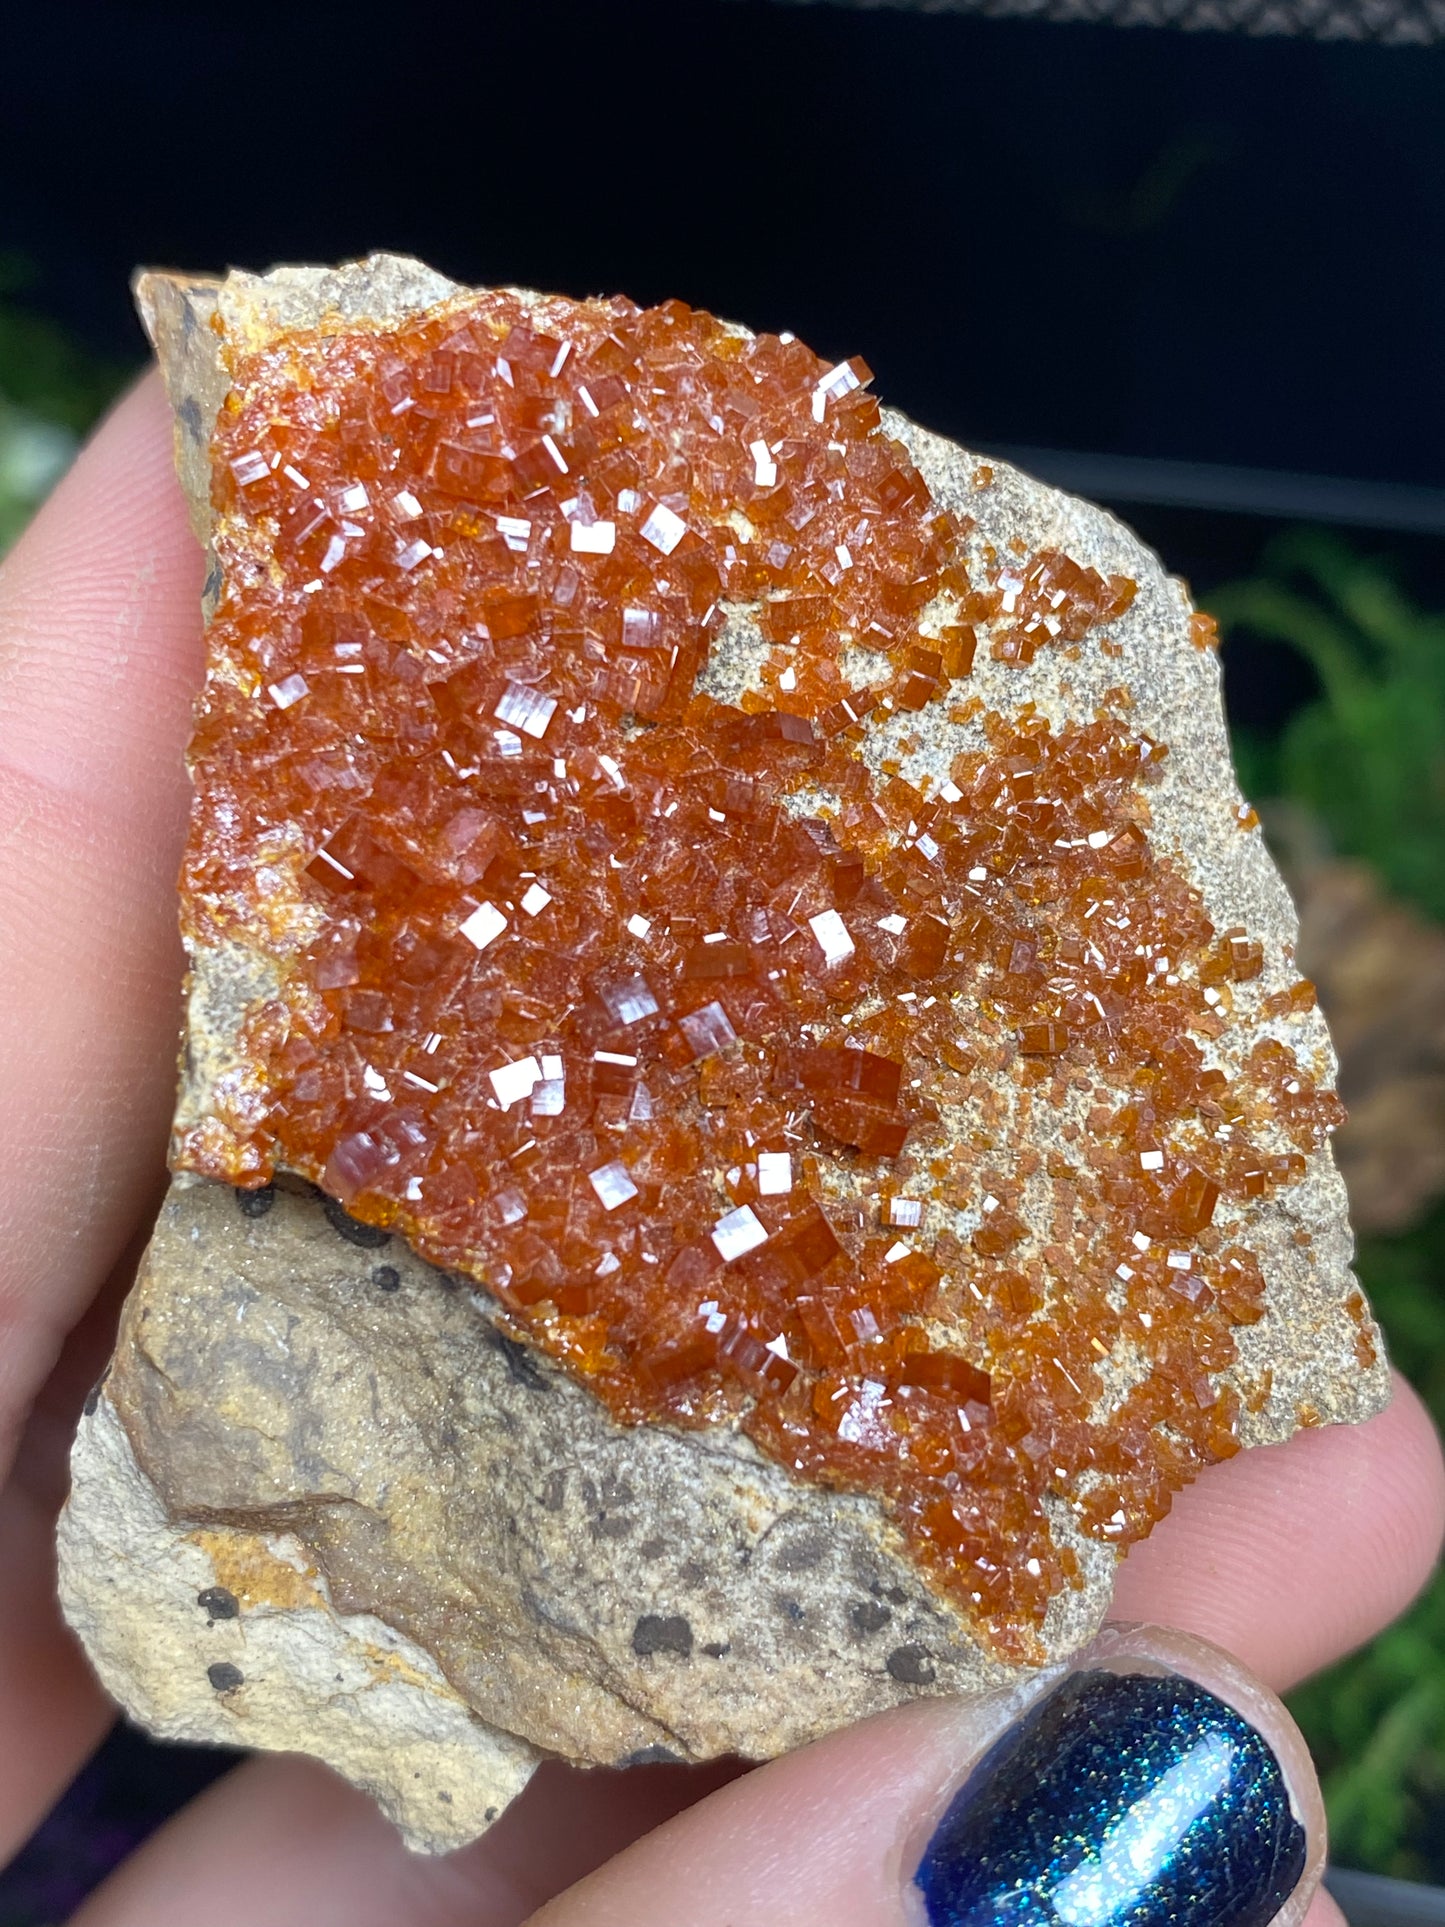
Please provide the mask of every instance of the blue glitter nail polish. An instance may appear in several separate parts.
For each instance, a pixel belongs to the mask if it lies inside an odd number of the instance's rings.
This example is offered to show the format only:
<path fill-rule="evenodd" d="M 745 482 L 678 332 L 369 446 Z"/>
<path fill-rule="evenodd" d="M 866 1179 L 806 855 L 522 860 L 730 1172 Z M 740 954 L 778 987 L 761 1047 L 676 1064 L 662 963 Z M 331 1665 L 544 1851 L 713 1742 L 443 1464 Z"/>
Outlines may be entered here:
<path fill-rule="evenodd" d="M 1212 1693 L 1177 1675 L 1122 1674 L 1101 1670 L 1075 1674 L 1031 1710 L 979 1761 L 936 1829 L 915 1876 L 932 1927 L 1266 1927 L 1299 1882 L 1306 1860 L 1306 1834 L 1291 1809 L 1282 1770 L 1269 1744 L 1239 1713 Z"/>

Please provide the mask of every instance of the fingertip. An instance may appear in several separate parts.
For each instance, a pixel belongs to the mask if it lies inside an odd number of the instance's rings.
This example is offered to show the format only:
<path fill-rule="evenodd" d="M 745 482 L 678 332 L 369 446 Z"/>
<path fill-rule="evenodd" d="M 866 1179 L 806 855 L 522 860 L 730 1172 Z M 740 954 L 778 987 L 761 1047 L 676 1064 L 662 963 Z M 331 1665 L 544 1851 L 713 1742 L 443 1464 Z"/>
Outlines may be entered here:
<path fill-rule="evenodd" d="M 0 848 L 0 1086 L 8 1100 L 0 1122 L 0 1231 L 7 1259 L 0 1289 L 0 1463 L 2 1472 L 31 1398 L 52 1368 L 62 1339 L 134 1230 L 161 1167 L 178 1021 L 181 962 L 173 897 L 189 795 L 183 754 L 203 665 L 200 595 L 204 565 L 174 473 L 167 408 L 156 376 L 148 375 L 117 402 L 0 569 Z"/>
<path fill-rule="evenodd" d="M 685 1918 L 701 1927 L 724 1927 L 739 1919 L 785 1918 L 804 1927 L 917 1927 L 1006 1918 L 1005 1892 L 1037 1894 L 1059 1875 L 1049 1842 L 1100 1840 L 1087 1851 L 1091 1874 L 1070 1876 L 1080 1891 L 1105 1863 L 1115 1815 L 1145 1810 L 1147 1785 L 1195 1819 L 1208 1811 L 1187 1877 L 1201 1921 L 1271 1920 L 1273 1927 L 1302 1927 L 1324 1863 L 1324 1822 L 1319 1790 L 1302 1738 L 1278 1698 L 1227 1654 L 1164 1628 L 1109 1628 L 1071 1670 L 983 1700 L 922 1702 L 879 1716 L 758 1769 L 672 1821 L 541 1911 L 536 1927 L 644 1927 Z M 1131 1894 L 1130 1918 L 1146 1922 L 1175 1917 L 1149 1883 L 1171 1862 L 1161 1856 Z M 1058 1907 L 1059 1919 L 1105 1918 L 1103 1875 L 1075 1912 Z"/>
<path fill-rule="evenodd" d="M 49 499 L 51 504 L 64 501 L 68 492 L 82 488 L 98 474 L 124 472 L 128 478 L 185 513 L 174 471 L 173 417 L 158 368 L 152 362 L 143 367 L 116 395 L 88 433 L 74 462 Z"/>
<path fill-rule="evenodd" d="M 11 775 L 72 797 L 83 806 L 121 794 L 144 810 L 160 785 L 171 828 L 185 793 L 179 764 L 202 663 L 200 596 L 205 565 L 174 470 L 169 409 L 157 374 L 151 370 L 121 396 L 95 430 L 0 570 L 0 680 L 7 720 L 2 764 Z"/>
<path fill-rule="evenodd" d="M 1279 1691 L 1366 1641 L 1410 1605 L 1433 1571 L 1445 1529 L 1445 1470 L 1438 1433 L 1417 1394 L 1398 1374 L 1390 1406 L 1368 1422 L 1303 1431 L 1284 1444 L 1254 1449 L 1211 1469 L 1180 1495 L 1172 1512 L 1147 1540 L 1132 1549 L 1119 1574 L 1113 1610 L 1116 1616 L 1173 1625 L 1236 1653 Z"/>
<path fill-rule="evenodd" d="M 1390 1405 L 1366 1426 L 1373 1429 L 1370 1449 L 1377 1455 L 1383 1475 L 1393 1471 L 1393 1490 L 1386 1495 L 1391 1502 L 1381 1522 L 1382 1532 L 1395 1541 L 1380 1548 L 1387 1554 L 1393 1552 L 1398 1581 L 1397 1612 L 1403 1610 L 1425 1586 L 1438 1562 L 1445 1543 L 1445 1451 L 1438 1428 L 1419 1393 L 1399 1371 L 1392 1373 L 1394 1392 Z"/>
<path fill-rule="evenodd" d="M 1321 1887 L 1316 1892 L 1301 1927 L 1349 1927 L 1349 1923 L 1339 1905 L 1325 1888 Z"/>
<path fill-rule="evenodd" d="M 67 544 L 76 523 L 103 541 L 119 520 L 130 538 L 139 524 L 149 525 L 158 541 L 190 555 L 196 547 L 175 470 L 172 417 L 158 370 L 149 366 L 122 390 L 92 429 L 71 464 L 37 512 L 28 530 L 6 561 L 0 579 L 12 593 L 13 581 L 35 573 L 37 550 L 53 565 L 55 543 Z"/>

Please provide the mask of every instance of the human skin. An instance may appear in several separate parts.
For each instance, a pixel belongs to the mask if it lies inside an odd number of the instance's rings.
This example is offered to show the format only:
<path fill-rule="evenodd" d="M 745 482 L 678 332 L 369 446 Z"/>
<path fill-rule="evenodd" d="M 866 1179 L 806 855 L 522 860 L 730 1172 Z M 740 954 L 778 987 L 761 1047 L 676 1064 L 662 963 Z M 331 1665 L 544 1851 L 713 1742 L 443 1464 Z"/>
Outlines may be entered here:
<path fill-rule="evenodd" d="M 120 402 L 0 571 L 0 1211 L 0 1864 L 21 1844 L 114 1718 L 55 1605 L 54 1527 L 78 1405 L 106 1356 L 116 1311 L 161 1193 L 181 1005 L 174 887 L 188 799 L 182 756 L 202 671 L 201 560 L 171 468 L 169 415 L 154 376 Z M 587 1773 L 549 1764 L 485 1839 L 440 1861 L 411 1856 L 368 1800 L 308 1760 L 261 1757 L 244 1764 L 165 1827 L 81 1909 L 79 1927 L 165 1927 L 264 1921 L 267 1927 L 445 1927 L 518 1922 L 545 1905 L 548 1927 L 736 1927 L 754 1921 L 889 1927 L 919 1917 L 911 1867 L 952 1789 L 996 1727 L 1000 1712 L 939 1699 L 881 1716 L 746 1775 L 727 1765 Z M 1206 1473 L 1121 1568 L 1114 1612 L 1216 1642 L 1277 1691 L 1351 1650 L 1399 1613 L 1423 1584 L 1441 1544 L 1445 1486 L 1438 1441 L 1416 1397 L 1401 1383 L 1390 1408 L 1366 1425 L 1302 1433 L 1287 1444 L 1249 1452 Z M 1331 1901 L 1315 1897 L 1308 1927 L 1339 1922 Z M 1282 1712 L 1267 1710 L 1261 1730 L 1283 1746 Z"/>

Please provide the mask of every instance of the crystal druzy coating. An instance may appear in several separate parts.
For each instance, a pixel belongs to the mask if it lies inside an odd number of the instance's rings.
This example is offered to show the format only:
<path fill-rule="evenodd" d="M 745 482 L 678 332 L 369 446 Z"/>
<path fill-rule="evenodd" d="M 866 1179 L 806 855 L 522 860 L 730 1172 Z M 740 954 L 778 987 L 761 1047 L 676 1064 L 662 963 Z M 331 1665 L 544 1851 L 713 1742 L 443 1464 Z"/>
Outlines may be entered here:
<path fill-rule="evenodd" d="M 1339 1112 L 1282 1043 L 1262 1036 L 1228 1074 L 1210 1059 L 1264 958 L 1246 930 L 1213 928 L 1198 890 L 1150 841 L 1148 791 L 1168 750 L 1130 724 L 1128 691 L 1093 716 L 1051 726 L 1026 698 L 1027 666 L 1041 650 L 1104 648 L 1134 589 L 1059 554 L 982 550 L 883 426 L 860 362 L 830 367 L 792 337 L 752 337 L 674 302 L 652 309 L 493 292 L 454 300 L 390 331 L 320 328 L 228 356 L 233 384 L 213 436 L 220 590 L 192 759 L 197 791 L 183 882 L 190 939 L 264 952 L 279 987 L 246 1021 L 236 1064 L 176 1143 L 178 1167 L 251 1186 L 285 1167 L 494 1293 L 520 1333 L 580 1374 L 623 1422 L 734 1423 L 799 1476 L 873 1495 L 999 1655 L 1032 1659 L 1048 1601 L 1080 1573 L 1054 1514 L 1117 1546 L 1145 1534 L 1189 1476 L 1238 1447 L 1233 1329 L 1261 1317 L 1263 1280 L 1247 1239 L 1251 1203 L 1297 1181 Z M 977 744 L 930 790 L 904 780 L 898 758 L 932 711 L 976 723 Z M 969 682 L 978 651 L 1020 677 L 1017 705 L 985 713 Z"/>

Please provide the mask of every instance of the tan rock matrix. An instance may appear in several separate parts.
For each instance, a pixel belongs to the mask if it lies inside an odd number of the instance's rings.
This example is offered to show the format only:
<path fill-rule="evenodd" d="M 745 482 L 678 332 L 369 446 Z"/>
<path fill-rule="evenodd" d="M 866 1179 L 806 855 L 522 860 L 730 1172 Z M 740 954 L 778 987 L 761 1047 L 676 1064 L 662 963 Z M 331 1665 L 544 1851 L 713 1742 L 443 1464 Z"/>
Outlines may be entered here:
<path fill-rule="evenodd" d="M 1205 1465 L 1308 1425 L 1368 1417 L 1388 1396 L 1379 1340 L 1349 1268 L 1330 1040 L 1293 961 L 1294 913 L 1230 773 L 1211 624 L 1114 518 L 926 433 L 873 400 L 868 370 L 685 308 L 460 289 L 413 262 L 381 255 L 343 269 L 140 279 L 138 296 L 176 408 L 178 460 L 208 554 L 208 668 L 189 759 L 196 791 L 181 890 L 190 1008 L 169 1198 L 126 1314 L 113 1368 L 81 1431 L 62 1543 L 65 1603 L 111 1689 L 157 1730 L 315 1751 L 372 1791 L 418 1846 L 444 1849 L 484 1827 L 547 1751 L 584 1761 L 770 1754 L 915 1693 L 992 1688 L 1076 1650 L 1106 1611 L 1116 1559 Z"/>

